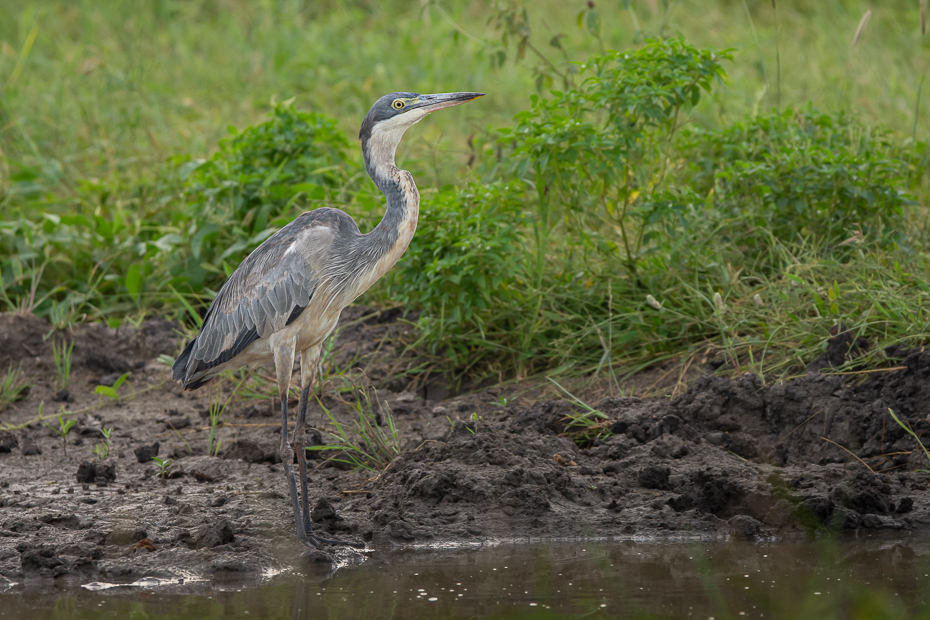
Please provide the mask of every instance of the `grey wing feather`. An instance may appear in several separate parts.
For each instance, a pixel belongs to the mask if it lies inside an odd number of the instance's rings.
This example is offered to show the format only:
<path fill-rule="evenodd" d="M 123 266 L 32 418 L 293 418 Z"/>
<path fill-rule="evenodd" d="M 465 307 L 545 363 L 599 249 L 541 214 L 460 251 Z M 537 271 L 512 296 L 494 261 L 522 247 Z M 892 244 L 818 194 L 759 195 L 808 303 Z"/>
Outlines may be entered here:
<path fill-rule="evenodd" d="M 333 214 L 346 215 L 332 209 L 319 209 L 302 215 L 276 233 L 249 255 L 222 287 L 207 312 L 200 332 L 185 352 L 184 367 L 175 366 L 175 378 L 189 383 L 204 375 L 204 371 L 230 360 L 256 339 L 265 338 L 282 329 L 299 315 L 300 310 L 307 305 L 319 286 L 338 227 Z"/>

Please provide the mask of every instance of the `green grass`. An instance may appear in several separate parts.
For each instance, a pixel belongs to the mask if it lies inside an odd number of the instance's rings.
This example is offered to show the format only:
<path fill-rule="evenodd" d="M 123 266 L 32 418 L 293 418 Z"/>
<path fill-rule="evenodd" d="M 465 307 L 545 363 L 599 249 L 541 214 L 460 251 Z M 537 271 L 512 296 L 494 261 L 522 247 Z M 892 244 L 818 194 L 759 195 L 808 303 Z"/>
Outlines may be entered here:
<path fill-rule="evenodd" d="M 30 387 L 23 375 L 21 365 L 15 368 L 11 364 L 4 375 L 0 379 L 0 413 L 23 396 L 23 392 Z"/>
<path fill-rule="evenodd" d="M 95 455 L 99 460 L 103 460 L 109 458 L 112 444 L 111 443 L 111 438 L 113 429 L 103 428 L 101 431 L 104 438 L 103 442 L 95 444 L 91 449 L 91 453 Z"/>
<path fill-rule="evenodd" d="M 472 88 L 490 93 L 482 102 L 417 127 L 404 141 L 400 160 L 418 159 L 417 178 L 426 186 L 458 181 L 467 153 L 466 137 L 509 124 L 512 116 L 525 108 L 535 88 L 532 68 L 540 62 L 530 54 L 517 63 L 515 47 L 507 48 L 503 67 L 493 68 L 490 61 L 501 47 L 498 34 L 488 22 L 490 2 L 424 3 L 399 2 L 315 3 L 292 1 L 272 3 L 194 1 L 182 3 L 163 0 L 140 6 L 127 2 L 27 2 L 12 0 L 0 28 L 0 84 L 3 88 L 0 139 L 11 172 L 23 167 L 38 173 L 36 184 L 53 191 L 53 201 L 67 209 L 84 182 L 150 179 L 168 157 L 180 154 L 208 155 L 230 125 L 241 127 L 261 121 L 272 102 L 296 97 L 297 106 L 335 116 L 341 130 L 352 137 L 374 98 L 400 88 L 429 92 Z M 857 111 L 868 124 L 882 123 L 911 136 L 918 87 L 930 64 L 916 6 L 877 7 L 865 2 L 778 3 L 782 76 L 775 82 L 775 15 L 769 4 L 753 4 L 751 15 L 760 39 L 760 57 L 743 8 L 737 2 L 670 2 L 670 11 L 652 13 L 648 2 L 600 16 L 603 44 L 617 50 L 636 44 L 645 35 L 681 33 L 695 45 L 737 49 L 728 85 L 698 111 L 706 120 L 776 104 L 776 84 L 781 84 L 781 105 L 814 104 L 827 110 L 841 106 Z M 572 60 L 582 60 L 599 49 L 599 43 L 576 26 L 576 5 L 548 0 L 530 6 L 531 40 L 561 67 L 561 54 L 547 43 L 558 32 Z M 850 45 L 859 19 L 868 7 L 873 15 L 856 48 Z M 926 138 L 930 109 L 923 105 L 917 131 Z"/>
<path fill-rule="evenodd" d="M 50 425 L 46 424 L 46 427 L 53 431 L 62 439 L 63 445 L 63 453 L 67 458 L 67 445 L 68 443 L 67 438 L 72 429 L 76 424 L 76 420 L 72 419 L 65 420 L 63 416 L 59 414 L 58 418 L 59 426 L 56 428 Z"/>
<path fill-rule="evenodd" d="M 309 449 L 323 452 L 326 457 L 359 468 L 379 473 L 385 469 L 401 451 L 399 436 L 389 406 L 378 399 L 376 392 L 358 384 L 355 377 L 341 376 L 342 388 L 341 393 L 349 397 L 343 402 L 349 413 L 349 421 L 341 422 L 331 410 L 318 401 L 329 421 L 328 426 L 324 430 L 328 436 L 324 445 L 313 446 Z"/>
<path fill-rule="evenodd" d="M 907 433 L 914 438 L 918 448 L 928 459 L 930 462 L 930 452 L 921 440 L 920 438 L 909 425 L 898 417 L 890 407 L 888 411 L 891 415 L 896 423 Z M 917 472 L 924 473 L 930 473 L 930 470 L 926 469 L 918 469 Z"/>
<path fill-rule="evenodd" d="M 53 341 L 52 346 L 53 357 L 56 370 L 56 389 L 60 391 L 66 388 L 70 380 L 72 358 L 72 354 L 74 345 L 73 341 L 69 343 Z"/>
<path fill-rule="evenodd" d="M 842 324 L 871 340 L 869 364 L 884 364 L 880 351 L 889 344 L 918 344 L 928 338 L 928 134 L 930 109 L 919 102 L 930 61 L 917 7 L 839 3 L 647 2 L 593 9 L 549 0 L 522 6 L 503 2 L 172 2 L 12 2 L 0 27 L 0 294 L 5 310 L 30 309 L 60 327 L 83 319 L 119 322 L 160 312 L 196 324 L 204 305 L 248 251 L 302 210 L 328 204 L 346 209 L 366 228 L 381 216 L 381 199 L 364 176 L 354 135 L 372 100 L 389 91 L 480 90 L 490 96 L 417 125 L 402 143 L 397 161 L 414 173 L 424 198 L 421 227 L 403 263 L 360 302 L 399 302 L 422 311 L 418 348 L 434 366 L 465 375 L 524 376 L 540 372 L 610 374 L 613 380 L 653 364 L 675 359 L 682 369 L 718 356 L 734 371 L 779 378 L 798 372 L 825 347 L 832 327 Z M 720 60 L 727 77 L 676 103 L 673 115 L 660 106 L 609 133 L 598 96 L 632 92 L 656 73 L 647 57 L 633 80 L 587 82 L 572 63 L 609 50 L 641 50 L 647 38 L 678 36 L 697 48 L 732 49 L 732 61 Z M 549 88 L 593 96 L 591 107 L 574 113 L 593 129 L 574 153 L 558 145 L 535 151 L 527 136 L 548 140 L 565 106 L 530 102 L 535 93 L 557 102 Z M 304 148 L 272 177 L 254 147 L 262 127 L 299 131 L 286 146 Z M 565 175 L 535 163 L 541 155 L 581 157 Z M 608 138 L 626 142 L 618 157 L 591 159 Z M 872 16 L 853 46 L 853 36 L 867 8 Z M 602 65 L 624 67 L 622 57 Z"/>

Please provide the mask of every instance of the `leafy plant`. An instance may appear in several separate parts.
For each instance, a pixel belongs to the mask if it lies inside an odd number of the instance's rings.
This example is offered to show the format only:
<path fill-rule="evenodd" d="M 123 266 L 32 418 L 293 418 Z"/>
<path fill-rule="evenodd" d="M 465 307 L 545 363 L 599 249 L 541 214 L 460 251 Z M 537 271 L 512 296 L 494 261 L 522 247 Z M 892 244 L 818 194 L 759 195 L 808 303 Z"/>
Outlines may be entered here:
<path fill-rule="evenodd" d="M 118 400 L 119 398 L 118 390 L 126 380 L 130 374 L 130 372 L 126 372 L 121 375 L 114 383 L 112 386 L 98 385 L 95 389 L 95 393 L 103 395 L 113 400 Z"/>
<path fill-rule="evenodd" d="M 619 251 L 626 266 L 634 275 L 651 227 L 665 219 L 674 203 L 647 200 L 666 180 L 673 136 L 678 128 L 681 111 L 698 103 L 702 92 L 709 92 L 713 82 L 725 76 L 721 63 L 732 58 L 731 52 L 696 48 L 680 39 L 650 40 L 640 50 L 619 52 L 614 51 L 591 57 L 580 69 L 587 77 L 578 88 L 554 93 L 552 100 L 533 96 L 531 110 L 517 115 L 515 128 L 501 130 L 500 142 L 517 144 L 511 159 L 515 171 L 522 176 L 530 172 L 537 192 L 534 225 L 537 257 L 537 276 L 542 272 L 547 240 L 552 226 L 558 223 L 563 209 L 570 218 L 573 233 L 602 237 L 598 231 L 616 229 L 619 234 L 603 237 L 603 247 Z"/>
<path fill-rule="evenodd" d="M 11 363 L 7 371 L 0 380 L 0 411 L 2 411 L 10 405 L 25 396 L 24 392 L 30 387 L 23 377 L 22 370 L 22 363 L 14 370 Z"/>
<path fill-rule="evenodd" d="M 59 343 L 52 341 L 52 348 L 53 356 L 56 369 L 56 387 L 59 391 L 63 390 L 67 387 L 70 377 L 72 358 L 72 353 L 74 345 L 73 341 L 66 345 L 63 341 Z"/>
<path fill-rule="evenodd" d="M 151 458 L 159 467 L 159 471 L 157 475 L 160 479 L 165 480 L 170 473 L 170 469 L 173 463 L 172 459 L 162 459 L 156 456 Z"/>
<path fill-rule="evenodd" d="M 442 351 L 459 362 L 465 362 L 471 348 L 486 342 L 489 322 L 495 323 L 494 329 L 505 329 L 497 315 L 503 306 L 522 304 L 522 296 L 516 285 L 523 275 L 523 242 L 518 230 L 521 218 L 523 186 L 518 184 L 473 185 L 463 190 L 442 192 L 428 201 L 423 207 L 422 218 L 424 222 L 398 266 L 391 280 L 388 294 L 398 300 L 427 310 L 420 322 L 426 344 L 433 351 Z"/>
<path fill-rule="evenodd" d="M 791 242 L 810 236 L 834 245 L 847 240 L 857 227 L 865 235 L 882 241 L 900 238 L 905 206 L 914 203 L 906 188 L 914 154 L 893 144 L 887 131 L 873 127 L 865 127 L 843 112 L 825 113 L 809 105 L 799 110 L 787 109 L 744 119 L 721 129 L 689 128 L 683 151 L 693 171 L 690 182 L 697 194 L 712 197 L 715 210 L 742 223 L 747 228 L 727 231 L 738 235 L 737 243 L 752 243 L 761 249 L 763 245 L 752 239 L 754 229 L 764 229 L 782 242 Z"/>
<path fill-rule="evenodd" d="M 162 305 L 176 306 L 179 297 L 192 308 L 201 304 L 200 295 L 216 290 L 243 257 L 292 218 L 291 208 L 330 201 L 337 191 L 351 191 L 350 173 L 358 166 L 344 155 L 348 143 L 330 118 L 315 113 L 298 111 L 288 104 L 278 104 L 269 119 L 221 142 L 219 152 L 207 161 L 175 156 L 157 178 L 127 188 L 95 179 L 78 182 L 80 200 L 64 212 L 5 211 L 0 227 L 0 298 L 11 310 L 26 309 L 61 323 L 84 313 L 99 319 L 106 311 L 107 318 Z"/>
<path fill-rule="evenodd" d="M 517 62 L 524 60 L 529 51 L 537 62 L 531 67 L 537 90 L 549 89 L 556 81 L 564 88 L 569 89 L 573 84 L 573 70 L 566 50 L 561 41 L 563 35 L 557 34 L 549 40 L 550 47 L 557 49 L 563 58 L 554 60 L 545 54 L 533 41 L 529 14 L 525 6 L 511 0 L 494 0 L 490 5 L 488 22 L 499 34 L 499 44 L 489 55 L 492 65 L 501 67 L 510 55 L 509 48 L 513 45 L 515 49 L 512 55 Z"/>
<path fill-rule="evenodd" d="M 94 455 L 101 460 L 108 458 L 110 456 L 112 429 L 103 428 L 101 431 L 104 437 L 104 442 L 95 444 L 91 450 Z"/>
<path fill-rule="evenodd" d="M 52 430 L 62 439 L 63 445 L 63 453 L 67 458 L 67 437 L 71 430 L 75 426 L 76 421 L 72 419 L 65 420 L 63 416 L 59 415 L 58 417 L 59 427 L 55 428 L 49 425 L 45 425 Z"/>
<path fill-rule="evenodd" d="M 221 141 L 218 152 L 208 160 L 178 160 L 186 208 L 186 226 L 191 251 L 172 266 L 173 273 L 185 273 L 190 287 L 197 291 L 209 279 L 216 281 L 216 266 L 230 260 L 228 272 L 246 255 L 290 219 L 289 209 L 293 204 L 323 201 L 335 192 L 344 190 L 349 178 L 349 170 L 355 166 L 347 157 L 348 140 L 337 129 L 333 119 L 314 112 L 298 111 L 288 103 L 275 105 L 268 120 L 239 132 L 231 128 L 231 136 Z"/>
<path fill-rule="evenodd" d="M 502 409 L 507 407 L 515 399 L 509 398 L 503 394 L 498 397 L 497 401 L 492 401 L 491 405 L 492 404 Z"/>
<path fill-rule="evenodd" d="M 478 427 L 479 423 L 483 421 L 483 417 L 479 416 L 477 412 L 473 412 L 469 417 L 471 421 L 471 426 L 466 425 L 466 427 L 472 434 L 476 434 Z"/>

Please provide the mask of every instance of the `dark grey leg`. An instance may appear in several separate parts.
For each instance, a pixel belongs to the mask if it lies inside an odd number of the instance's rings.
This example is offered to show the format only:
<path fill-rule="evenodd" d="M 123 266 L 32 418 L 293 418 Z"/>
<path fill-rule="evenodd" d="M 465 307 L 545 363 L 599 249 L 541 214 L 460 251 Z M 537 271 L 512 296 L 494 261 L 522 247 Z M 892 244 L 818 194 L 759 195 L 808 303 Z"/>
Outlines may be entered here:
<path fill-rule="evenodd" d="M 288 439 L 288 418 L 287 393 L 281 399 L 281 442 L 279 448 L 279 452 L 285 471 L 290 493 L 294 514 L 297 536 L 299 540 L 305 544 L 309 543 L 319 548 L 319 543 L 308 535 L 304 525 L 298 500 L 297 486 L 292 466 L 293 456 L 293 450 Z"/>
<path fill-rule="evenodd" d="M 310 386 L 306 385 L 301 391 L 297 422 L 295 433 L 295 450 L 297 451 L 301 486 L 301 506 L 304 519 L 304 529 L 309 535 L 312 531 L 309 505 L 308 484 L 308 471 L 305 452 L 306 442 L 306 413 L 308 405 Z"/>
<path fill-rule="evenodd" d="M 303 513 L 303 528 L 307 537 L 311 543 L 318 547 L 320 543 L 348 546 L 360 549 L 365 548 L 365 544 L 335 539 L 326 539 L 313 534 L 309 506 L 306 454 L 305 455 L 306 439 L 306 414 L 310 390 L 309 384 L 302 388 L 295 431 L 294 449 L 297 455 L 301 482 L 301 502 Z"/>

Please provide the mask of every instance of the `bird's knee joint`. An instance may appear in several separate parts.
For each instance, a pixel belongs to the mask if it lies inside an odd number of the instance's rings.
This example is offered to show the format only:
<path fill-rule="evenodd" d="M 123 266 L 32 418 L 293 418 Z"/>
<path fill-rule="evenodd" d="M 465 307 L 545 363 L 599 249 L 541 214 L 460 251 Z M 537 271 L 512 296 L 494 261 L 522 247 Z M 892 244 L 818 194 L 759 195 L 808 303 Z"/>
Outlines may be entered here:
<path fill-rule="evenodd" d="M 283 441 L 278 450 L 278 455 L 282 463 L 293 463 L 294 457 L 294 451 L 291 445 L 284 442 Z"/>

